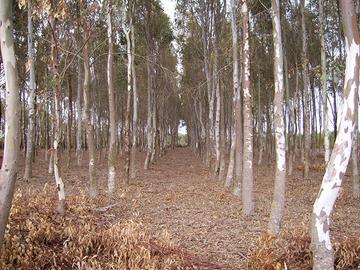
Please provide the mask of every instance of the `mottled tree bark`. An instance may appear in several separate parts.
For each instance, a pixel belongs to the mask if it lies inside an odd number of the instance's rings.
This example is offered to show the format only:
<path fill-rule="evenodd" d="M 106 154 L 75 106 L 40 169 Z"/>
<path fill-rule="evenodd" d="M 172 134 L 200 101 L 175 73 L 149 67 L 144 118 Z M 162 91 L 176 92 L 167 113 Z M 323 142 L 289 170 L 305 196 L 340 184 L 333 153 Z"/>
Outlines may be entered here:
<path fill-rule="evenodd" d="M 286 172 L 286 161 L 285 138 L 284 112 L 283 108 L 284 88 L 284 82 L 283 55 L 282 42 L 280 18 L 280 9 L 279 0 L 272 0 L 272 17 L 273 33 L 274 53 L 275 51 L 274 60 L 274 83 L 275 87 L 274 104 L 275 135 L 276 147 L 276 165 L 275 186 L 268 229 L 271 234 L 278 234 L 280 230 L 284 210 L 285 198 Z"/>
<path fill-rule="evenodd" d="M 3 159 L 0 175 L 0 248 L 2 245 L 4 240 L 4 236 L 12 201 L 17 173 L 17 169 L 19 153 L 20 132 L 19 119 L 19 93 L 18 78 L 14 48 L 12 13 L 12 9 L 13 1 L 9 0 L 0 0 L 0 42 L 1 56 L 4 64 L 6 93 L 5 98 L 6 107 L 5 108 L 5 133 Z"/>
<path fill-rule="evenodd" d="M 250 87 L 250 59 L 249 24 L 249 13 L 247 5 L 247 0 L 243 0 L 242 7 L 242 19 L 243 41 L 243 83 L 242 85 L 244 97 L 244 105 L 243 109 L 244 121 L 244 139 L 243 162 L 242 194 L 243 208 L 243 215 L 249 215 L 253 214 L 254 210 L 253 191 L 253 126 L 252 103 L 252 99 Z"/>
<path fill-rule="evenodd" d="M 90 73 L 89 52 L 88 43 L 87 41 L 89 36 L 89 32 L 88 25 L 85 25 L 83 29 L 85 37 L 83 40 L 86 42 L 83 48 L 84 73 L 83 94 L 84 105 L 83 108 L 83 118 L 84 124 L 86 131 L 86 137 L 88 149 L 89 162 L 88 163 L 89 174 L 90 194 L 91 197 L 94 198 L 98 195 L 98 186 L 95 171 L 95 148 L 93 130 L 93 125 L 91 119 L 91 114 L 92 108 L 91 110 L 90 93 Z"/>
<path fill-rule="evenodd" d="M 53 131 L 53 151 L 52 149 L 54 172 L 55 180 L 57 187 L 59 201 L 57 209 L 59 213 L 63 214 L 65 210 L 65 190 L 64 183 L 62 179 L 61 174 L 59 160 L 59 147 L 61 136 L 61 115 L 60 111 L 61 87 L 59 73 L 58 68 L 59 64 L 58 55 L 58 47 L 56 35 L 57 32 L 56 27 L 56 21 L 54 17 L 54 13 L 56 9 L 55 6 L 56 5 L 54 1 L 51 1 L 52 9 L 49 20 L 52 33 L 51 36 L 51 53 L 52 73 L 54 84 L 53 90 L 54 94 L 54 106 Z"/>
<path fill-rule="evenodd" d="M 360 43 L 360 38 L 356 20 L 355 9 L 353 1 L 345 0 L 340 0 L 345 38 L 346 60 L 346 65 L 344 85 L 344 100 L 339 131 L 326 170 L 318 195 L 314 204 L 313 209 L 311 228 L 311 245 L 313 253 L 313 270 L 330 270 L 334 269 L 334 262 L 333 249 L 330 238 L 330 230 L 331 214 L 349 162 L 350 158 L 353 139 L 355 107 L 355 97 L 358 93 L 359 79 Z"/>

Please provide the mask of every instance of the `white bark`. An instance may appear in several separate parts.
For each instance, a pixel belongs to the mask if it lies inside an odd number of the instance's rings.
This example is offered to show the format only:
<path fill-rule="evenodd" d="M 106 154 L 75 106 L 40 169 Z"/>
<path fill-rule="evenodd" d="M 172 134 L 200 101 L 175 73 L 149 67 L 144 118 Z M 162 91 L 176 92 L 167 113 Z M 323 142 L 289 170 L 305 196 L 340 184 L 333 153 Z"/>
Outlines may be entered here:
<path fill-rule="evenodd" d="M 6 105 L 5 110 L 5 134 L 3 160 L 0 175 L 0 248 L 3 243 L 6 225 L 7 223 L 12 201 L 17 173 L 17 165 L 19 154 L 20 137 L 19 116 L 19 93 L 18 78 L 14 48 L 12 13 L 12 1 L 8 0 L 0 0 L 0 46 L 2 59 L 4 64 L 6 93 L 5 98 Z"/>
<path fill-rule="evenodd" d="M 274 50 L 275 54 L 274 59 L 274 82 L 275 86 L 274 105 L 275 132 L 276 150 L 276 166 L 275 185 L 270 217 L 269 224 L 269 232 L 272 234 L 278 234 L 281 226 L 285 202 L 286 161 L 285 138 L 284 109 L 283 111 L 284 85 L 284 79 L 282 39 L 281 32 L 279 0 L 272 0 L 272 16 L 273 34 Z"/>
<path fill-rule="evenodd" d="M 243 109 L 244 121 L 244 140 L 243 163 L 242 195 L 243 205 L 243 211 L 244 215 L 250 215 L 254 212 L 253 189 L 253 125 L 252 104 L 252 100 L 250 88 L 250 53 L 249 30 L 249 13 L 247 5 L 247 0 L 244 0 L 242 6 L 242 17 L 243 39 L 243 83 L 244 105 Z"/>
<path fill-rule="evenodd" d="M 353 1 L 341 0 L 340 3 L 342 11 L 342 18 L 344 27 L 346 56 L 346 65 L 344 85 L 344 100 L 339 132 L 336 138 L 335 144 L 323 178 L 320 190 L 313 207 L 312 224 L 311 228 L 313 259 L 314 262 L 313 269 L 318 270 L 330 270 L 334 269 L 334 265 L 333 250 L 330 238 L 330 232 L 331 214 L 349 162 L 350 158 L 353 139 L 355 106 L 355 95 L 357 95 L 359 80 L 360 41 L 359 31 L 356 26 L 357 25 Z"/>

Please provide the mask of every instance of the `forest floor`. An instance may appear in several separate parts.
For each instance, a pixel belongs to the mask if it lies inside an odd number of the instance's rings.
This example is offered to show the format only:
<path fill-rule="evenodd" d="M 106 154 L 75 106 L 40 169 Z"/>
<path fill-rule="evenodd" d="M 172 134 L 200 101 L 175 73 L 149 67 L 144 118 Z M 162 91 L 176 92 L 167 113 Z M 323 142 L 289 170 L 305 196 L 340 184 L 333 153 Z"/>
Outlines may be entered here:
<path fill-rule="evenodd" d="M 255 248 L 259 236 L 266 231 L 271 205 L 275 167 L 269 163 L 254 167 L 255 213 L 252 217 L 244 217 L 241 212 L 242 208 L 241 199 L 224 190 L 222 182 L 200 161 L 193 154 L 188 148 L 177 148 L 173 151 L 168 151 L 165 156 L 156 160 L 148 171 L 143 170 L 144 153 L 137 154 L 137 168 L 140 168 L 135 180 L 131 180 L 130 185 L 126 190 L 122 188 L 121 176 L 117 184 L 120 189 L 118 198 L 113 206 L 104 212 L 107 216 L 108 224 L 131 220 L 141 223 L 152 236 L 157 237 L 167 235 L 174 244 L 183 248 L 204 259 L 246 269 L 249 256 Z M 301 170 L 295 167 L 293 176 L 288 177 L 286 196 L 286 204 L 283 231 L 303 230 L 307 231 L 310 220 L 312 205 L 319 189 L 323 174 L 323 169 L 314 163 L 309 179 L 303 179 Z M 344 238 L 359 237 L 360 227 L 359 219 L 360 215 L 359 201 L 351 197 L 351 178 L 347 175 L 344 184 L 344 189 L 336 204 L 331 230 L 333 238 Z M 83 188 L 87 189 L 88 172 L 84 155 L 83 166 L 77 167 L 75 157 L 68 168 L 64 168 L 64 160 L 62 172 L 67 192 L 74 193 Z M 26 183 L 20 178 L 16 185 L 22 189 L 37 187 L 41 189 L 44 185 L 55 185 L 53 178 L 47 172 L 48 164 L 40 154 L 37 158 L 33 171 L 34 177 Z M 106 158 L 102 157 L 97 167 L 97 174 L 99 181 L 100 192 L 105 198 L 107 183 L 107 165 Z M 23 173 L 23 160 L 19 176 Z M 50 195 L 56 200 L 56 192 Z M 122 163 L 117 170 L 122 171 Z M 318 163 L 322 162 L 319 157 Z"/>

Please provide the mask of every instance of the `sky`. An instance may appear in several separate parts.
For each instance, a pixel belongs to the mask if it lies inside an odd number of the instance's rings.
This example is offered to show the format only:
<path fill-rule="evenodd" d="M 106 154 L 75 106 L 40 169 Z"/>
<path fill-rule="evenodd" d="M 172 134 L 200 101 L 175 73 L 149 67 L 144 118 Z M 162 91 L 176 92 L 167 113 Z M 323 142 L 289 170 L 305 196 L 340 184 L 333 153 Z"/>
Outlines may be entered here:
<path fill-rule="evenodd" d="M 170 18 L 172 22 L 173 24 L 174 22 L 174 17 L 176 2 L 176 0 L 161 0 L 162 5 L 165 12 Z"/>

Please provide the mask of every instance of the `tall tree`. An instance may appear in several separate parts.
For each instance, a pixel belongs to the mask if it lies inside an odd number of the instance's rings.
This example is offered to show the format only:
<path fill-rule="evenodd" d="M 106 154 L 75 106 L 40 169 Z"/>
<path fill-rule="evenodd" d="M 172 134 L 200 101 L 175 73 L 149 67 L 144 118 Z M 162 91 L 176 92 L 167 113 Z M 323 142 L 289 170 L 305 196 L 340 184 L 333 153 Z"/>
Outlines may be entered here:
<path fill-rule="evenodd" d="M 275 131 L 276 151 L 276 166 L 275 185 L 270 217 L 269 224 L 269 230 L 271 234 L 277 234 L 279 233 L 283 215 L 285 200 L 286 169 L 285 131 L 283 102 L 284 94 L 284 70 L 283 65 L 284 61 L 283 56 L 282 39 L 280 17 L 280 9 L 279 0 L 272 0 L 272 20 L 273 30 L 274 56 L 274 83 L 275 87 L 274 104 Z"/>
<path fill-rule="evenodd" d="M 107 77 L 108 87 L 109 116 L 109 139 L 108 143 L 109 147 L 108 156 L 108 189 L 110 195 L 115 191 L 116 182 L 115 184 L 116 174 L 115 166 L 116 160 L 116 131 L 115 108 L 114 86 L 113 83 L 113 44 L 112 21 L 112 0 L 108 0 L 107 23 L 108 47 Z"/>
<path fill-rule="evenodd" d="M 17 173 L 20 140 L 19 136 L 20 132 L 19 125 L 19 91 L 18 78 L 14 48 L 13 31 L 13 15 L 12 11 L 13 1 L 9 0 L 0 0 L 0 44 L 1 56 L 4 64 L 6 92 L 5 101 L 6 105 L 5 110 L 5 140 L 2 165 L 0 173 L 0 248 L 3 243 L 6 226 L 8 219 L 13 197 L 14 189 Z"/>
<path fill-rule="evenodd" d="M 309 172 L 309 165 L 310 143 L 311 138 L 310 133 L 310 99 L 309 95 L 310 95 L 308 87 L 309 87 L 308 61 L 307 52 L 308 51 L 307 36 L 305 20 L 305 0 L 300 0 L 301 12 L 301 19 L 302 41 L 302 61 L 303 83 L 303 88 L 304 102 L 303 106 L 304 110 L 304 145 L 303 149 L 304 153 L 304 175 L 307 179 Z"/>
<path fill-rule="evenodd" d="M 32 4 L 31 0 L 27 0 L 28 10 L 28 55 L 29 77 L 29 111 L 28 115 L 29 121 L 28 120 L 27 139 L 25 166 L 24 179 L 27 180 L 32 177 L 32 162 L 34 153 L 34 149 L 35 121 L 35 93 L 36 89 L 35 78 L 35 67 L 34 58 L 33 39 L 33 35 L 32 12 Z"/>
<path fill-rule="evenodd" d="M 90 189 L 90 196 L 94 198 L 98 193 L 98 186 L 95 171 L 95 147 L 93 129 L 93 125 L 91 119 L 92 105 L 90 99 L 90 70 L 89 49 L 89 45 L 88 40 L 90 36 L 90 23 L 85 19 L 83 27 L 84 41 L 85 43 L 83 49 L 84 72 L 83 95 L 84 102 L 83 113 L 83 118 L 84 124 L 86 131 L 86 136 L 88 148 L 89 163 L 88 161 Z"/>
<path fill-rule="evenodd" d="M 238 40 L 237 17 L 237 8 L 234 0 L 230 0 L 231 12 L 231 18 L 232 40 L 232 45 L 233 67 L 233 106 L 232 110 L 234 126 L 232 130 L 232 138 L 231 143 L 230 158 L 227 175 L 225 183 L 225 187 L 228 189 L 233 181 L 234 172 L 235 156 L 236 145 L 237 139 L 236 140 L 237 135 L 235 127 L 236 109 L 237 97 L 239 94 L 239 73 L 238 66 L 239 68 L 238 57 Z"/>
<path fill-rule="evenodd" d="M 131 146 L 130 169 L 130 176 L 133 180 L 136 176 L 136 166 L 135 162 L 136 158 L 136 150 L 138 131 L 138 99 L 137 82 L 135 66 L 135 31 L 134 22 L 133 24 L 132 22 L 130 31 L 131 35 L 131 47 L 132 51 L 131 52 L 132 56 L 131 58 L 132 62 L 131 64 L 132 70 L 131 75 L 132 73 L 132 78 L 133 100 L 133 107 L 132 128 L 132 141 Z M 132 8 L 132 14 L 135 14 L 135 0 L 133 0 L 132 3 L 131 10 Z"/>
<path fill-rule="evenodd" d="M 242 15 L 243 46 L 243 54 L 242 52 L 243 60 L 243 81 L 242 86 L 244 98 L 244 105 L 243 109 L 244 121 L 244 139 L 243 162 L 242 195 L 243 207 L 243 213 L 248 216 L 254 212 L 253 189 L 253 126 L 252 103 L 252 99 L 250 87 L 251 86 L 250 77 L 250 52 L 249 29 L 249 13 L 247 4 L 247 0 L 243 0 L 241 9 Z"/>
<path fill-rule="evenodd" d="M 353 139 L 355 105 L 355 97 L 358 93 L 359 81 L 360 42 L 359 31 L 357 25 L 357 20 L 353 1 L 345 0 L 340 0 L 342 20 L 345 38 L 346 60 L 346 65 L 344 85 L 344 100 L 339 131 L 322 182 L 320 189 L 313 207 L 312 221 L 311 226 L 311 239 L 313 255 L 313 270 L 330 270 L 334 269 L 334 264 L 333 249 L 330 238 L 330 230 L 331 214 L 350 159 Z"/>
<path fill-rule="evenodd" d="M 330 144 L 328 124 L 328 117 L 327 94 L 327 73 L 326 58 L 325 35 L 325 23 L 324 4 L 324 0 L 319 0 L 320 27 L 321 52 L 321 88 L 322 96 L 323 112 L 322 117 L 323 121 L 324 139 L 324 146 L 325 150 L 324 157 L 326 164 L 329 160 L 330 156 Z"/>
<path fill-rule="evenodd" d="M 123 12 L 123 21 L 122 26 L 125 34 L 127 45 L 127 93 L 126 102 L 125 121 L 124 134 L 125 164 L 124 168 L 125 176 L 125 185 L 129 185 L 130 169 L 130 122 L 131 104 L 132 76 L 132 66 L 133 62 L 132 59 L 131 36 L 132 23 L 133 21 L 131 10 L 131 5 L 130 1 L 124 1 L 123 8 L 122 6 Z"/>
<path fill-rule="evenodd" d="M 57 39 L 57 26 L 55 16 L 57 12 L 57 5 L 54 0 L 51 0 L 51 10 L 49 14 L 49 20 L 51 31 L 51 65 L 53 83 L 54 109 L 55 114 L 53 120 L 53 163 L 55 180 L 57 187 L 59 200 L 57 209 L 59 213 L 63 214 L 65 210 L 65 188 L 64 183 L 62 179 L 61 174 L 59 159 L 59 148 L 61 136 L 61 115 L 60 111 L 61 103 L 61 82 L 59 70 L 58 40 Z"/>

